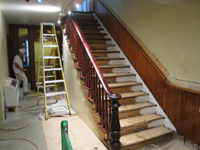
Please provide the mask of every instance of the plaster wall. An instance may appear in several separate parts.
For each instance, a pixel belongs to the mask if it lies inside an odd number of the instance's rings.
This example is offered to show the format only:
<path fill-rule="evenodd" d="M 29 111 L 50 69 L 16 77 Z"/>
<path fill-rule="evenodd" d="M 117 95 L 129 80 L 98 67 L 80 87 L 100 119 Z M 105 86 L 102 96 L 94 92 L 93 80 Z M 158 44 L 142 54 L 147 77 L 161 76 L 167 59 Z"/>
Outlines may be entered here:
<path fill-rule="evenodd" d="M 165 67 L 169 71 L 171 75 L 178 79 L 198 83 L 200 83 L 200 49 L 199 51 L 200 45 L 200 1 L 194 0 L 129 0 L 104 0 L 113 10 L 124 22 L 138 37 L 148 48 Z"/>
<path fill-rule="evenodd" d="M 0 69 L 1 67 L 0 76 L 0 124 L 2 121 L 3 123 L 5 119 L 4 116 L 4 98 L 3 85 L 5 81 L 9 75 L 8 63 L 7 48 L 7 38 L 6 34 L 8 34 L 8 27 L 7 23 L 3 14 L 0 9 Z"/>
<path fill-rule="evenodd" d="M 69 51 L 68 45 L 65 39 L 65 37 L 63 37 L 63 63 L 64 73 L 67 89 L 68 93 L 68 97 L 70 102 L 71 107 L 76 111 L 79 116 L 90 128 L 97 136 L 99 136 L 98 131 L 96 127 L 96 125 L 93 119 L 93 117 L 91 111 L 88 106 L 86 96 L 85 98 L 84 93 L 80 83 L 80 77 L 78 77 L 78 74 L 71 57 L 71 53 Z"/>

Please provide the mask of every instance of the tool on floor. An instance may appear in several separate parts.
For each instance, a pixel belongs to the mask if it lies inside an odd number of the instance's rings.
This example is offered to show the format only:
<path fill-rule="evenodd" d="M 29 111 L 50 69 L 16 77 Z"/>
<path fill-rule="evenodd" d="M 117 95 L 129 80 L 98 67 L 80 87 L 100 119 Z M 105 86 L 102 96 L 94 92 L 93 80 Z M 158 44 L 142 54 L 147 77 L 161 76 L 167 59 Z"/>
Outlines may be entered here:
<path fill-rule="evenodd" d="M 69 114 L 71 114 L 71 110 L 67 92 L 67 90 L 64 75 L 62 67 L 62 63 L 61 61 L 59 47 L 57 39 L 56 31 L 54 23 L 48 23 L 42 22 L 40 25 L 40 45 L 38 62 L 40 62 L 37 64 L 42 64 L 42 66 L 38 66 L 38 73 L 37 92 L 37 104 L 39 104 L 39 88 L 43 88 L 44 90 L 45 113 L 45 119 L 48 119 L 47 108 L 47 97 L 55 96 L 56 98 L 56 103 L 58 99 L 57 95 L 65 95 L 68 104 Z M 57 90 L 57 84 L 59 83 L 63 84 L 64 88 L 64 90 L 63 91 Z M 48 33 L 44 32 L 44 26 L 48 28 L 51 27 L 52 30 L 51 33 Z M 53 65 L 50 66 L 44 65 L 48 63 L 47 60 L 50 59 L 53 61 Z M 59 70 L 61 73 L 62 78 L 60 79 L 58 79 L 58 77 L 56 75 Z M 54 91 L 52 92 L 47 91 L 47 88 L 51 88 L 49 87 L 54 87 Z M 53 55 L 51 56 L 48 55 L 50 50 L 53 50 Z M 43 79 L 43 84 L 41 85 L 40 79 Z M 50 73 L 51 73 L 50 76 L 48 73 Z M 39 70 L 42 69 L 42 71 Z M 46 75 L 46 72 L 49 72 L 47 73 Z"/>

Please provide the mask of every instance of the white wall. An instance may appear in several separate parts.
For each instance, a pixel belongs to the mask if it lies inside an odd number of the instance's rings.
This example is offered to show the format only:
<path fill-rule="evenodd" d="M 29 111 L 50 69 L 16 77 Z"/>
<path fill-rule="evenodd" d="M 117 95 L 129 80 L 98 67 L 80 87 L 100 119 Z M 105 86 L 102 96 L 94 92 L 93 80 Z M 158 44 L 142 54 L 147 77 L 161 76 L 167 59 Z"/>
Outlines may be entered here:
<path fill-rule="evenodd" d="M 200 21 L 200 1 L 196 0 L 134 0 L 104 0 L 115 12 L 125 23 L 139 38 L 167 69 L 171 74 L 173 76 L 178 79 L 200 83 Z"/>
<path fill-rule="evenodd" d="M 8 34 L 8 26 L 4 17 L 4 16 L 0 10 L 0 71 L 1 69 L 0 74 L 0 123 L 4 121 L 4 103 L 3 88 L 3 84 L 8 76 L 9 76 L 8 65 L 7 47 L 7 38 L 6 34 Z"/>

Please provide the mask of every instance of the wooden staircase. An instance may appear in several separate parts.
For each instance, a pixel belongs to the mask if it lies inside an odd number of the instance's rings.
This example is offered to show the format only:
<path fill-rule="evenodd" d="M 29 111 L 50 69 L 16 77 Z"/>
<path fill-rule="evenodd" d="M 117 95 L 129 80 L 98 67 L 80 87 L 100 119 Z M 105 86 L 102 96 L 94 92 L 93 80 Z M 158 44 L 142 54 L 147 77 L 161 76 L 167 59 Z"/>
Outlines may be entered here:
<path fill-rule="evenodd" d="M 96 18 L 92 13 L 81 13 L 75 12 L 74 15 L 79 26 L 102 72 L 104 77 L 113 93 L 117 93 L 121 95 L 121 99 L 118 101 L 121 105 L 119 108 L 119 116 L 121 128 L 121 136 L 120 141 L 122 150 L 131 150 L 139 148 L 164 139 L 172 137 L 173 133 L 173 130 L 166 128 L 164 124 L 165 117 L 155 113 L 157 105 L 149 102 L 149 93 L 142 91 L 142 86 L 145 86 L 140 82 L 136 81 L 136 74 L 130 72 L 130 65 L 125 64 L 125 58 L 120 55 L 120 51 L 116 49 L 116 45 L 111 43 L 112 40 L 105 31 L 104 29 Z M 94 115 L 94 119 L 97 123 L 101 139 L 105 144 L 108 144 L 109 138 L 108 133 L 100 126 L 101 122 L 101 117 L 95 113 L 95 102 L 88 97 L 88 103 Z M 87 92 L 86 96 L 90 95 Z"/>

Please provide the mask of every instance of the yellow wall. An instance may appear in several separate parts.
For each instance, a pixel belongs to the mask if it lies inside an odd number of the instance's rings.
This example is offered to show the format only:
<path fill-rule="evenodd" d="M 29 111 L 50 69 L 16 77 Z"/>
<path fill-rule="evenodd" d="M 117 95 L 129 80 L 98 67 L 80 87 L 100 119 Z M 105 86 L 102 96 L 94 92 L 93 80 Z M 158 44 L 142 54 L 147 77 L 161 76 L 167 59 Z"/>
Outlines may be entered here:
<path fill-rule="evenodd" d="M 196 82 L 200 83 L 200 21 L 200 1 L 196 0 L 183 0 L 179 1 L 175 0 L 104 0 L 115 12 L 125 23 L 140 39 L 150 50 L 175 78 L 188 81 Z"/>
<path fill-rule="evenodd" d="M 3 84 L 9 75 L 8 68 L 7 45 L 7 38 L 6 34 L 8 34 L 8 29 L 7 25 L 8 26 L 4 17 L 4 16 L 0 10 L 0 70 L 1 68 L 0 75 L 0 123 L 4 121 L 4 103 Z"/>

